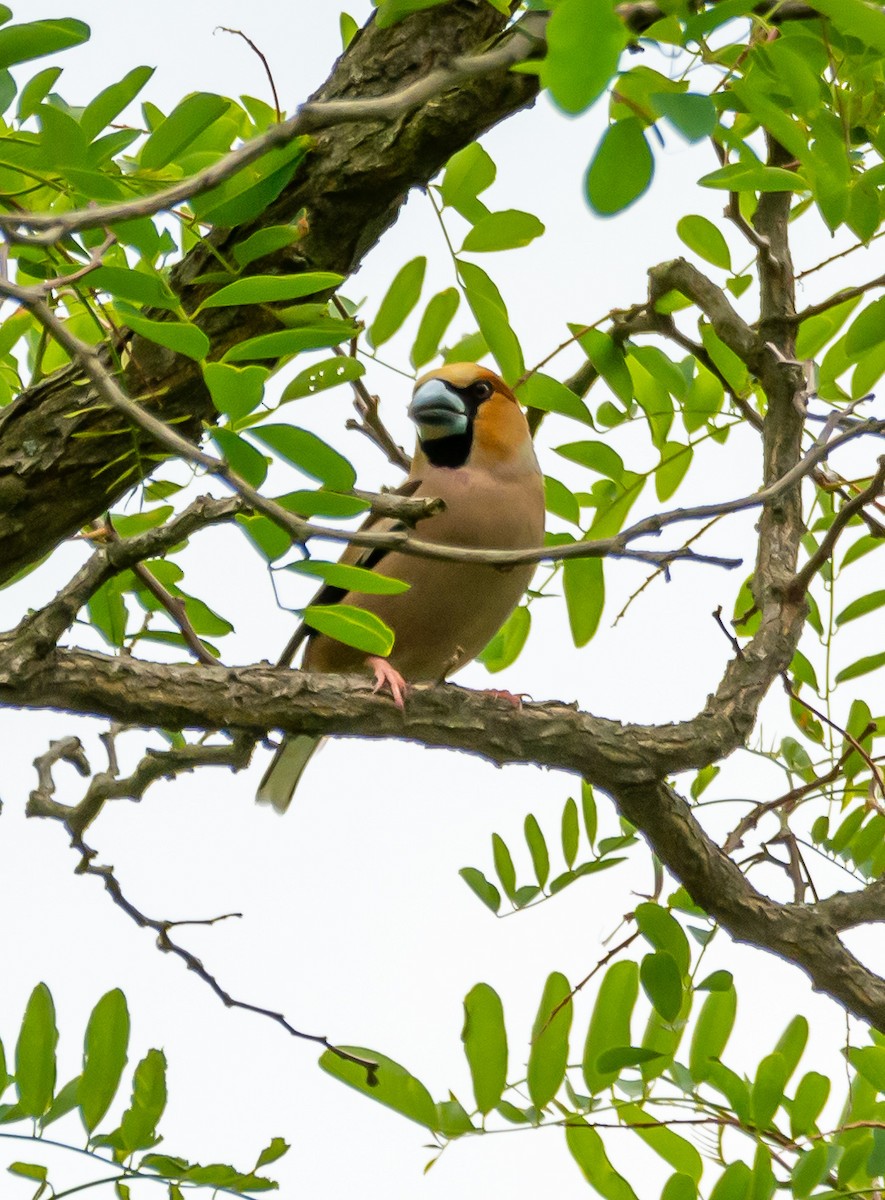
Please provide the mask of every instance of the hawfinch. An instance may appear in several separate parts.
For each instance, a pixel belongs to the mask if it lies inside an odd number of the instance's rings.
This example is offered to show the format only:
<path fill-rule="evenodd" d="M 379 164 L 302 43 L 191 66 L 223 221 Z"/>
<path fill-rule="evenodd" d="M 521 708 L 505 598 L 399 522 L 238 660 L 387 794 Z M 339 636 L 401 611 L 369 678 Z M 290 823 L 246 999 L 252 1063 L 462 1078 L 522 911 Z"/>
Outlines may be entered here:
<path fill-rule="evenodd" d="M 513 392 L 491 371 L 471 363 L 457 363 L 425 374 L 416 384 L 409 414 L 416 426 L 418 444 L 403 492 L 414 496 L 443 499 L 445 510 L 420 522 L 419 539 L 451 546 L 487 549 L 524 549 L 542 546 L 544 531 L 544 488 L 526 419 Z M 326 585 L 312 603 L 327 604 L 341 602 L 374 612 L 393 629 L 396 638 L 388 659 L 371 656 L 302 625 L 289 647 L 306 640 L 303 670 L 347 674 L 374 671 L 378 687 L 386 686 L 401 707 L 406 682 L 439 682 L 477 657 L 520 600 L 532 578 L 534 563 L 506 569 L 415 557 L 397 551 L 349 547 L 340 561 L 368 567 L 409 584 L 409 590 L 394 595 L 348 592 Z M 257 798 L 281 812 L 287 809 L 301 774 L 319 740 L 306 734 L 286 737 L 259 786 Z M 382 530 L 398 527 L 391 519 L 373 519 L 364 527 Z"/>

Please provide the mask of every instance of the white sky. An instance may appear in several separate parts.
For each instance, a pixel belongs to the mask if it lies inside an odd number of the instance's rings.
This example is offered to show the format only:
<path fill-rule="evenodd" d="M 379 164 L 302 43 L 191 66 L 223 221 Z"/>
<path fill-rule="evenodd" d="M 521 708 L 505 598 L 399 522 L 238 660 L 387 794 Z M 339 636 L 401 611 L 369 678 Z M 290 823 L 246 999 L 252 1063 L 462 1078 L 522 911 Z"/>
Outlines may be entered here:
<path fill-rule="evenodd" d="M 130 898 L 151 915 L 179 919 L 241 910 L 244 919 L 179 933 L 236 997 L 279 1009 L 298 1027 L 383 1051 L 409 1067 L 440 1100 L 450 1088 L 473 1105 L 460 1042 L 462 996 L 481 979 L 502 994 L 514 1063 L 521 1063 L 544 979 L 556 968 L 576 982 L 595 964 L 609 935 L 652 881 L 646 855 L 634 852 L 639 869 L 590 877 L 535 911 L 496 922 L 456 876 L 465 864 L 491 871 L 489 835 L 495 829 L 516 849 L 518 870 L 529 880 L 521 833 L 525 812 L 534 811 L 555 846 L 561 809 L 577 781 L 529 767 L 499 770 L 466 756 L 401 744 L 337 741 L 316 757 L 285 820 L 251 804 L 264 756 L 246 776 L 207 772 L 152 789 L 141 806 L 111 805 L 90 834 L 103 862 L 112 862 Z M 52 738 L 78 732 L 100 768 L 99 725 L 63 715 L 1 712 L 0 893 L 7 919 L 0 921 L 0 1032 L 10 1053 L 27 995 L 40 978 L 51 986 L 59 1011 L 63 1081 L 76 1073 L 87 1012 L 105 990 L 120 985 L 128 995 L 134 1023 L 132 1066 L 150 1045 L 165 1048 L 170 1064 L 165 1151 L 247 1167 L 273 1134 L 293 1142 L 291 1154 L 268 1170 L 283 1182 L 282 1194 L 378 1198 L 578 1195 L 586 1188 L 557 1131 L 470 1140 L 452 1146 L 426 1178 L 424 1131 L 330 1080 L 316 1068 L 316 1050 L 256 1016 L 228 1010 L 109 903 L 96 881 L 79 878 L 59 828 L 22 817 L 36 757 Z M 614 223 L 593 218 L 581 198 L 581 177 L 606 118 L 603 104 L 581 120 L 565 120 L 543 100 L 484 139 L 498 166 L 498 181 L 484 198 L 493 208 L 524 207 L 544 220 L 548 233 L 527 249 L 482 263 L 500 285 L 530 364 L 564 340 L 566 321 L 587 322 L 643 297 L 647 266 L 682 252 L 674 224 L 687 211 L 719 219 L 723 196 L 686 185 L 714 164 L 710 152 L 668 135 L 652 191 Z M 124 9 L 108 0 L 28 1 L 18 19 L 72 14 L 92 24 L 92 43 L 57 59 L 66 70 L 56 87 L 70 103 L 81 103 L 140 63 L 159 68 L 144 95 L 167 110 L 192 89 L 269 97 L 261 66 L 241 40 L 212 32 L 219 24 L 242 28 L 269 56 L 284 106 L 290 109 L 324 79 L 339 49 L 337 5 L 154 0 L 149 9 Z M 687 566 L 647 590 L 615 630 L 610 621 L 645 575 L 634 565 L 611 563 L 605 568 L 610 600 L 599 636 L 580 652 L 571 649 L 558 600 L 538 607 L 537 631 L 519 663 L 495 678 L 495 686 L 577 702 L 596 713 L 626 720 L 669 720 L 692 715 L 718 680 L 730 649 L 709 615 L 719 603 L 730 614 L 739 574 Z M 738 1070 L 769 1051 L 795 1010 L 812 1020 L 818 1068 L 835 1067 L 844 1024 L 834 1005 L 812 994 L 801 974 L 770 957 L 718 941 L 710 965 L 739 966 L 739 1028 L 728 1060 Z M 227 663 L 274 657 L 292 629 L 292 618 L 276 609 L 262 564 L 240 536 L 212 530 L 197 539 L 186 560 L 203 597 L 238 626 L 221 647 Z M 420 252 L 430 258 L 425 297 L 452 282 L 451 268 L 428 202 L 417 194 L 345 292 L 374 306 L 402 263 Z M 706 459 L 710 466 L 678 494 L 679 503 L 744 494 L 759 483 L 755 441 L 741 434 Z M 322 431 L 353 457 L 365 487 L 391 480 L 391 469 L 357 436 L 337 435 L 350 401 L 343 390 L 287 409 L 287 417 Z M 0 628 L 52 594 L 84 557 L 71 543 L 19 586 L 0 593 Z M 783 790 L 779 773 L 747 755 L 737 755 L 718 784 L 720 795 L 768 798 Z M 408 445 L 407 380 L 373 368 L 367 382 L 383 394 L 390 423 Z M 544 469 L 581 487 L 590 481 L 548 449 L 585 434 L 553 419 L 545 429 Z M 753 516 L 733 519 L 717 546 L 751 560 Z M 833 252 L 834 244 L 812 223 L 796 257 L 803 267 Z M 636 1173 L 636 1139 L 621 1133 L 611 1142 L 613 1157 Z M 593 993 L 577 1004 L 574 1043 L 579 1056 Z M 415 322 L 384 352 L 405 366 Z M 613 444 L 652 466 L 646 440 L 617 438 Z M 764 732 L 786 732 L 780 698 L 772 698 Z M 88 1178 L 89 1163 L 67 1161 L 61 1179 Z M 572 352 L 548 369 L 564 378 L 580 359 Z M 722 226 L 737 262 L 750 257 L 728 227 Z M 484 687 L 483 668 L 470 667 L 460 681 Z M 12 1200 L 31 1191 L 17 1180 L 0 1188 Z M 12 1144 L 11 1157 L 32 1158 L 29 1147 Z M 613 830 L 612 806 L 600 799 L 604 821 Z M 350 11 L 361 21 L 370 5 L 353 3 Z M 837 287 L 842 278 L 833 272 L 817 286 Z M 23 70 L 24 80 L 53 59 Z M 453 331 L 468 330 L 460 312 Z M 866 279 L 882 268 L 857 268 Z"/>

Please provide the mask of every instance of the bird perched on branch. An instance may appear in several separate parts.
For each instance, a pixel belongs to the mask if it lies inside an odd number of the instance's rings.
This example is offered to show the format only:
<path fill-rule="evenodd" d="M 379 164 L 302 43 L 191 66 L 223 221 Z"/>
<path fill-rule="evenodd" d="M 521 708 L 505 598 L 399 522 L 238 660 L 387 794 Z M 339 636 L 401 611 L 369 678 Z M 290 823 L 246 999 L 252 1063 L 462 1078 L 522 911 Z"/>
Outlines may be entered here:
<path fill-rule="evenodd" d="M 526 419 L 512 390 L 492 371 L 471 363 L 457 363 L 431 372 L 418 379 L 408 414 L 416 425 L 418 445 L 403 492 L 416 497 L 441 498 L 446 509 L 420 522 L 418 537 L 423 541 L 474 549 L 526 549 L 541 546 L 544 532 L 544 487 Z M 372 656 L 302 625 L 290 643 L 289 657 L 304 640 L 303 670 L 342 673 L 374 672 L 377 690 L 386 687 L 401 708 L 408 682 L 441 682 L 479 654 L 519 601 L 532 578 L 534 563 L 502 569 L 490 565 L 433 560 L 395 551 L 350 546 L 339 561 L 364 567 L 409 584 L 408 590 L 392 596 L 351 592 L 325 585 L 314 599 L 315 604 L 345 603 L 373 612 L 394 630 L 395 642 L 388 658 Z M 320 739 L 307 735 L 285 737 L 260 785 L 257 798 L 281 812 L 287 809 L 301 774 Z M 393 520 L 372 518 L 363 528 L 381 531 L 398 528 Z"/>

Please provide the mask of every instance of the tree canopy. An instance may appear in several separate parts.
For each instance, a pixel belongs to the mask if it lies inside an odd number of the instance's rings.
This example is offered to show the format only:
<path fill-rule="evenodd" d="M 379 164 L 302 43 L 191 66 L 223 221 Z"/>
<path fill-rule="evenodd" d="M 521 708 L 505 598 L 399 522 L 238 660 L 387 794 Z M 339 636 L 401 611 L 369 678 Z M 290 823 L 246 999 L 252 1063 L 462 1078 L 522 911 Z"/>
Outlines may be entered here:
<path fill-rule="evenodd" d="M 202 982 L 205 1003 L 246 1009 L 321 1047 L 321 1070 L 419 1125 L 438 1152 L 463 1138 L 555 1126 L 584 1180 L 607 1200 L 877 1195 L 885 1175 L 885 974 L 854 932 L 884 919 L 885 816 L 882 576 L 885 423 L 874 393 L 885 368 L 885 278 L 875 263 L 885 210 L 885 8 L 873 0 L 636 0 L 378 0 L 365 26 L 341 14 L 342 52 L 324 84 L 286 115 L 279 100 L 292 86 L 269 70 L 268 99 L 191 91 L 167 112 L 150 100 L 152 68 L 131 63 L 92 96 L 66 94 L 61 69 L 91 35 L 77 17 L 20 21 L 0 5 L 0 579 L 17 614 L 0 639 L 0 698 L 6 707 L 89 716 L 98 721 L 107 762 L 96 768 L 75 733 L 49 743 L 37 762 L 26 814 L 62 824 L 81 872 Z M 397 1045 L 363 1048 L 304 1031 L 296 1016 L 229 990 L 172 920 L 145 912 L 100 849 L 112 800 L 140 800 L 159 781 L 245 768 L 273 732 L 407 739 L 501 764 L 535 764 L 571 777 L 561 811 L 527 811 L 520 845 L 494 832 L 489 860 L 460 871 L 480 913 L 515 915 L 581 889 L 642 864 L 655 880 L 581 979 L 556 971 L 537 981 L 534 1025 L 508 1046 L 507 998 L 481 980 L 465 996 L 462 1043 L 473 1091 L 437 1095 L 400 1063 Z M 477 689 L 416 687 L 403 712 L 362 680 L 301 673 L 284 662 L 230 660 L 224 597 L 192 550 L 216 534 L 250 543 L 254 573 L 235 585 L 299 613 L 349 542 L 465 561 L 540 564 L 529 593 L 480 657 L 495 675 L 556 626 L 548 653 L 567 662 L 654 596 L 664 608 L 669 579 L 714 575 L 728 603 L 711 614 L 687 589 L 693 620 L 719 637 L 721 668 L 692 714 L 649 723 L 643 695 L 629 714 L 591 711 L 559 699 L 511 705 Z M 431 548 L 420 530 L 433 505 L 363 485 L 358 444 L 372 449 L 393 484 L 408 460 L 386 392 L 368 386 L 385 369 L 392 381 L 459 360 L 493 366 L 524 403 L 546 477 L 546 543 L 526 552 Z M 562 276 L 591 269 L 587 239 L 615 236 L 632 207 L 656 189 L 656 163 L 675 146 L 704 147 L 706 166 L 684 181 L 676 232 L 685 256 L 648 262 L 644 294 L 624 295 L 619 278 L 603 279 L 604 312 L 576 323 L 544 294 L 559 331 L 539 359 L 530 358 L 505 285 L 507 262 L 546 234 L 541 219 L 501 194 L 483 134 L 536 103 L 560 113 L 562 154 L 581 166 L 586 214 Z M 276 1186 L 265 1172 L 288 1148 L 278 1129 L 253 1165 L 200 1164 L 155 1151 L 166 1096 L 164 1054 L 152 1048 L 135 1069 L 130 1106 L 112 1110 L 126 1067 L 130 1015 L 121 990 L 108 991 L 89 1016 L 82 1072 L 57 1087 L 55 1001 L 38 982 L 7 1060 L 0 1051 L 0 1125 L 49 1139 L 76 1112 L 119 1197 L 160 1181 L 173 1198 L 195 1187 L 244 1196 Z M 808 1021 L 776 1010 L 749 1063 L 728 1048 L 741 985 L 739 969 L 706 969 L 713 938 L 745 943 L 789 962 L 853 1020 L 839 1080 L 804 1062 Z M 389 287 L 364 298 L 357 271 L 416 191 L 440 223 L 439 245 L 388 268 Z M 389 654 L 394 633 L 377 617 L 327 607 L 313 616 L 332 635 L 371 654 Z M 66 1195 L 32 1147 L 11 1169 L 43 1195 Z M 644 573 L 616 614 L 611 581 L 627 564 Z M 574 134 L 592 107 L 607 116 L 595 147 Z M 53 595 L 32 604 L 27 576 L 55 569 Z M 398 517 L 394 533 L 356 531 L 367 511 Z M 73 802 L 57 791 L 66 764 L 87 780 Z M 659 1163 L 653 1178 L 623 1150 L 625 1135 Z M 117 742 L 141 730 L 137 763 L 123 770 Z M 746 514 L 754 521 L 751 563 L 735 550 Z M 665 697 L 670 682 L 648 661 L 648 690 Z M 768 772 L 756 791 L 742 764 L 753 758 Z M 694 210 L 721 196 L 721 220 Z M 434 292 L 437 259 L 451 281 Z M 299 416 L 316 403 L 317 426 Z"/>

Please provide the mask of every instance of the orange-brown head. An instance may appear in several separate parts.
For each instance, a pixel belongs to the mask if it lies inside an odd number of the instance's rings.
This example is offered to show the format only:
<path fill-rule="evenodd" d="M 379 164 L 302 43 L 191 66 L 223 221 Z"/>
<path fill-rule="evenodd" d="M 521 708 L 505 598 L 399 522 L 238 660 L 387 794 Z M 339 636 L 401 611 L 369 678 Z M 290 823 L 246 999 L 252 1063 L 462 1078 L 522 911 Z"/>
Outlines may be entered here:
<path fill-rule="evenodd" d="M 515 395 L 499 376 L 490 370 L 472 363 L 454 363 L 427 373 L 417 380 L 409 413 L 417 427 L 420 450 L 432 465 L 455 468 L 467 465 L 498 470 L 535 463 L 528 425 Z"/>

